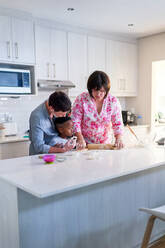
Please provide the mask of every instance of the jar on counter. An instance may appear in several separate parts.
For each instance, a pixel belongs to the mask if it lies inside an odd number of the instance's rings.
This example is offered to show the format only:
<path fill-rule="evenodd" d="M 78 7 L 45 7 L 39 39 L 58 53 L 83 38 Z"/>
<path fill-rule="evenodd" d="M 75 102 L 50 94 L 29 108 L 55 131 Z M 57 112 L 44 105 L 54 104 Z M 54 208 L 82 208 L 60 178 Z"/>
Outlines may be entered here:
<path fill-rule="evenodd" d="M 3 124 L 1 122 L 0 125 L 0 138 L 4 138 L 5 136 L 5 128 Z"/>

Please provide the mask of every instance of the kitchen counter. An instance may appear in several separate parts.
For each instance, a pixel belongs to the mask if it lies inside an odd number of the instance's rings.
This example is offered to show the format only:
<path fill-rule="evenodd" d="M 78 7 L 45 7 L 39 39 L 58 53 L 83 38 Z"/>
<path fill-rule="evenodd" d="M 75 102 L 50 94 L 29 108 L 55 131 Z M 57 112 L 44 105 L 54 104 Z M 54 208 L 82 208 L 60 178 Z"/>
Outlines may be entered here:
<path fill-rule="evenodd" d="M 65 162 L 56 162 L 53 164 L 45 164 L 44 161 L 37 156 L 32 156 L 0 161 L 0 178 L 17 187 L 37 197 L 42 198 L 77 189 L 101 182 L 140 172 L 154 167 L 163 166 L 165 163 L 165 152 L 163 148 L 151 146 L 147 148 L 126 148 L 121 150 L 99 151 L 98 159 L 88 160 L 88 156 L 81 152 L 74 152 L 67 154 L 61 155 L 67 158 Z"/>
<path fill-rule="evenodd" d="M 75 152 L 71 154 L 65 154 L 67 158 L 65 162 L 56 162 L 53 164 L 46 164 L 37 156 L 25 157 L 0 161 L 0 203 L 0 247 L 6 248 L 10 247 L 19 248 L 44 247 L 71 248 L 75 248 L 82 247 L 89 248 L 93 247 L 98 248 L 102 247 L 107 248 L 135 248 L 139 247 L 143 236 L 148 216 L 144 213 L 137 210 L 141 207 L 154 207 L 165 204 L 165 152 L 164 148 L 158 147 L 150 146 L 146 148 L 137 147 L 111 151 L 101 151 L 99 154 L 91 152 L 90 156 L 85 152 Z M 152 237 L 158 237 L 161 233 L 165 231 L 164 224 L 158 222 L 157 228 L 153 230 Z M 96 155 L 97 159 L 93 159 Z"/>
<path fill-rule="evenodd" d="M 147 125 L 130 125 L 130 127 L 135 128 L 149 128 L 151 126 L 149 125 L 145 124 Z M 123 126 L 126 128 L 127 128 L 127 126 Z"/>
<path fill-rule="evenodd" d="M 4 138 L 0 137 L 0 144 L 8 143 L 17 142 L 29 141 L 29 138 L 28 137 L 16 136 L 10 136 L 6 137 L 2 137 Z"/>

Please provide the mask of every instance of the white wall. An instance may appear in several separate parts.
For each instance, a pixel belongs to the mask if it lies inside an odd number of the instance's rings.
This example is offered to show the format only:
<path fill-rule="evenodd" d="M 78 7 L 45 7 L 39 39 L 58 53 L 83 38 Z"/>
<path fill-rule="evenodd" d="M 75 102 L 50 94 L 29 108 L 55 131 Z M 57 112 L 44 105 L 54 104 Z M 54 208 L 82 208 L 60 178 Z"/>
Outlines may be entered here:
<path fill-rule="evenodd" d="M 152 124 L 154 119 L 152 111 L 154 109 L 152 105 L 153 104 L 152 99 L 152 94 L 154 95 L 154 91 L 152 92 L 152 62 L 155 61 L 164 60 L 165 58 L 165 33 L 164 33 L 152 36 L 141 39 L 138 42 L 139 66 L 138 90 L 138 97 L 136 98 L 131 98 L 127 100 L 128 106 L 130 103 L 132 107 L 135 107 L 136 111 L 143 116 L 143 123 L 146 124 Z"/>
<path fill-rule="evenodd" d="M 6 112 L 11 114 L 12 116 L 14 121 L 16 121 L 18 128 L 18 133 L 22 135 L 23 133 L 29 129 L 29 119 L 31 111 L 37 106 L 48 98 L 48 93 L 37 96 L 21 96 L 20 98 L 16 99 L 8 98 L 8 100 L 0 100 L 0 113 L 4 113 Z"/>
<path fill-rule="evenodd" d="M 0 100 L 0 113 L 9 113 L 12 115 L 14 122 L 15 120 L 18 126 L 18 131 L 19 135 L 23 135 L 25 131 L 27 131 L 29 128 L 29 119 L 31 111 L 41 103 L 45 101 L 49 96 L 52 93 L 50 92 L 40 92 L 38 96 L 21 96 L 20 98 L 16 99 L 8 98 L 8 100 Z M 120 102 L 123 110 L 124 108 L 125 110 L 125 100 L 126 99 L 123 98 L 119 99 Z"/>

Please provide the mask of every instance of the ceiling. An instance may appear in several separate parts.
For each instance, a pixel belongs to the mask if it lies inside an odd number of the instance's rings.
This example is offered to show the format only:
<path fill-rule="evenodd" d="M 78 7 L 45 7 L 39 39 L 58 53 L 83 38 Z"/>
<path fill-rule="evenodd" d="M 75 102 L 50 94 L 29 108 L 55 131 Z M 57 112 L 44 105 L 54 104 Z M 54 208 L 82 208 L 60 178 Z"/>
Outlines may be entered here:
<path fill-rule="evenodd" d="M 119 34 L 127 37 L 134 38 L 138 38 L 165 31 L 165 0 L 11 0 L 0 0 L 0 6 L 3 7 L 12 9 L 12 8 L 32 13 L 36 17 L 53 20 L 60 23 L 74 26 L 84 28 L 95 31 L 118 35 Z M 70 7 L 76 9 L 73 11 L 66 11 Z M 129 27 L 128 24 L 134 24 L 134 27 Z"/>

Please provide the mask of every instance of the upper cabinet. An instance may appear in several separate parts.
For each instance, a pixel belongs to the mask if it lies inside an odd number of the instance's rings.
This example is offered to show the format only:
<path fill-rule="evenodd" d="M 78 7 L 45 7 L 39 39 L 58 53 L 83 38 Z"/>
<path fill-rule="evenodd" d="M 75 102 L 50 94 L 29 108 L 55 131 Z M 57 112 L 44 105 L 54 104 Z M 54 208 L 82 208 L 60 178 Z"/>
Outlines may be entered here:
<path fill-rule="evenodd" d="M 6 16 L 0 16 L 0 60 L 11 60 L 12 56 L 11 49 L 11 22 L 10 17 Z"/>
<path fill-rule="evenodd" d="M 59 30 L 52 29 L 51 32 L 51 45 L 50 49 L 51 53 L 51 60 L 52 66 L 53 78 L 58 79 L 66 80 L 67 78 L 67 36 L 66 32 L 62 31 L 57 31 Z"/>
<path fill-rule="evenodd" d="M 12 30 L 13 44 L 12 42 L 13 59 L 16 61 L 24 63 L 35 63 L 34 46 L 34 26 L 32 22 L 33 21 L 25 20 L 21 20 L 17 18 L 12 18 Z"/>
<path fill-rule="evenodd" d="M 76 96 L 81 93 L 87 89 L 87 36 L 85 35 L 78 34 L 72 33 L 68 33 L 68 68 L 69 76 L 68 74 L 69 80 L 71 80 L 76 86 L 77 87 L 70 90 L 70 95 L 72 96 Z"/>
<path fill-rule="evenodd" d="M 20 63 L 34 64 L 35 63 L 34 42 L 34 35 L 33 22 L 30 20 L 18 19 L 20 18 L 5 16 L 0 16 L 0 60 L 2 61 L 6 61 Z"/>
<path fill-rule="evenodd" d="M 136 44 L 107 40 L 102 38 L 69 32 L 62 31 L 38 25 L 35 26 L 36 57 L 36 79 L 55 80 L 71 80 L 76 86 L 76 88 L 70 90 L 70 96 L 76 96 L 87 89 L 87 80 L 90 74 L 96 70 L 106 71 L 109 76 L 111 81 L 111 93 L 117 96 L 137 96 L 137 48 Z"/>
<path fill-rule="evenodd" d="M 106 65 L 105 67 L 106 59 L 106 41 L 104 39 L 90 36 L 88 38 L 88 73 L 89 75 L 96 70 L 98 70 L 105 71 Z"/>
<path fill-rule="evenodd" d="M 36 61 L 37 77 L 38 79 L 59 80 L 67 80 L 67 36 L 66 32 L 53 29 L 36 25 L 35 31 L 36 31 L 35 35 L 36 47 Z"/>
<path fill-rule="evenodd" d="M 35 44 L 36 50 L 36 73 L 37 73 L 36 77 L 40 79 L 46 79 L 50 77 L 50 29 L 44 28 L 45 27 L 36 26 L 35 29 L 35 40 L 36 46 Z"/>
<path fill-rule="evenodd" d="M 106 71 L 110 78 L 111 82 L 111 93 L 117 96 L 136 96 L 137 94 L 137 48 L 136 44 L 133 44 L 124 42 L 112 41 L 108 40 L 107 43 L 106 64 Z"/>

